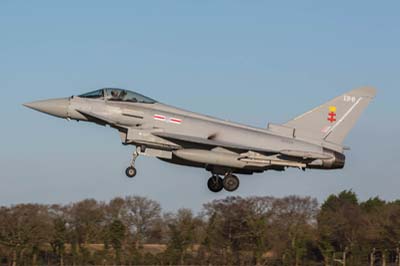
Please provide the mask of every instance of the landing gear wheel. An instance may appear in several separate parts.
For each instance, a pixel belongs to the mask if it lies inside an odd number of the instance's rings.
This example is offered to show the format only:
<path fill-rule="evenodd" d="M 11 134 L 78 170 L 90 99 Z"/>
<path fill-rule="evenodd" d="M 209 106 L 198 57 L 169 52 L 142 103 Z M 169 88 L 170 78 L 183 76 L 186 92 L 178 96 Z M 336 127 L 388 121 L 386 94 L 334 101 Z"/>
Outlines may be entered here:
<path fill-rule="evenodd" d="M 223 186 L 226 191 L 231 192 L 232 192 L 238 189 L 240 183 L 238 177 L 234 175 L 230 174 L 223 179 Z"/>
<path fill-rule="evenodd" d="M 220 192 L 223 188 L 223 182 L 222 178 L 217 175 L 213 175 L 215 176 L 210 177 L 207 184 L 210 191 L 215 192 L 215 193 Z"/>
<path fill-rule="evenodd" d="M 136 176 L 137 172 L 137 170 L 133 167 L 128 167 L 125 172 L 127 176 L 127 177 L 132 178 Z"/>

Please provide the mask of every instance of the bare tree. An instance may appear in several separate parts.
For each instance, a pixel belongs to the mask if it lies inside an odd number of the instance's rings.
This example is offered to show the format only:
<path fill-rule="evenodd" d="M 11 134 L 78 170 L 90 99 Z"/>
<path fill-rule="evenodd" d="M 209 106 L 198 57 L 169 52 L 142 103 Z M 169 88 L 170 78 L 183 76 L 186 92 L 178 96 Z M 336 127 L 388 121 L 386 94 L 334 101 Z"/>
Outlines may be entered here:
<path fill-rule="evenodd" d="M 297 266 L 305 255 L 307 248 L 307 243 L 312 241 L 312 237 L 313 233 L 316 228 L 316 216 L 318 209 L 318 204 L 316 200 L 308 197 L 303 198 L 295 196 L 291 196 L 275 200 L 269 216 L 270 229 L 268 233 L 271 240 L 273 240 L 273 248 L 277 254 L 278 254 L 291 264 Z"/>
<path fill-rule="evenodd" d="M 12 256 L 11 260 L 13 266 L 17 265 L 19 257 L 25 257 L 29 253 L 31 257 L 31 265 L 37 265 L 37 253 L 40 246 L 41 245 L 49 242 L 49 233 L 52 229 L 46 205 L 22 204 L 7 208 L 0 208 L 0 244 L 1 244 L 10 248 L 12 252 Z"/>
<path fill-rule="evenodd" d="M 134 235 L 135 242 L 137 249 L 145 241 L 146 241 L 151 234 L 157 224 L 161 218 L 161 207 L 159 203 L 155 201 L 148 199 L 144 197 L 134 196 L 130 196 L 125 198 L 125 200 L 122 211 L 122 219 L 127 225 L 130 231 Z"/>
<path fill-rule="evenodd" d="M 52 205 L 49 209 L 49 213 L 52 220 L 53 229 L 50 238 L 50 244 L 52 247 L 54 252 L 59 259 L 59 265 L 64 266 L 65 246 L 68 240 L 68 236 L 69 232 L 68 230 L 67 213 L 67 208 L 63 206 L 57 205 Z"/>
<path fill-rule="evenodd" d="M 104 239 L 104 228 L 106 225 L 104 211 L 105 213 L 104 203 L 100 203 L 92 199 L 87 199 L 68 206 L 67 213 L 67 221 L 70 232 L 70 237 L 69 235 L 71 245 L 73 264 L 88 264 L 91 254 L 88 248 L 90 244 L 102 243 Z"/>
<path fill-rule="evenodd" d="M 190 247 L 193 251 L 193 246 L 197 243 L 201 243 L 202 239 L 203 239 L 202 234 L 203 220 L 199 217 L 195 217 L 192 211 L 188 209 L 179 209 L 176 214 L 170 214 L 165 216 L 164 221 L 168 225 L 168 229 L 166 233 L 168 238 L 168 247 L 166 252 L 166 256 L 169 264 L 181 265 L 188 264 L 185 261 L 185 257 L 188 255 Z"/>

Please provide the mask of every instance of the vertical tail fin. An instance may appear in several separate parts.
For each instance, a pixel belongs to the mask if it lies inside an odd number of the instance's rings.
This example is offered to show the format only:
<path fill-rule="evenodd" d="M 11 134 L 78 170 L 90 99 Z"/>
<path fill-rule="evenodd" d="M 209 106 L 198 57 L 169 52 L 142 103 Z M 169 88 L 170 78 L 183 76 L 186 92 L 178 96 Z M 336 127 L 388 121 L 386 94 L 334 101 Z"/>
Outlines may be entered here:
<path fill-rule="evenodd" d="M 285 126 L 296 128 L 296 136 L 315 139 L 321 139 L 338 144 L 342 144 L 344 140 L 364 110 L 375 96 L 376 94 L 376 89 L 369 87 L 363 87 L 351 91 L 332 100 L 286 123 Z"/>

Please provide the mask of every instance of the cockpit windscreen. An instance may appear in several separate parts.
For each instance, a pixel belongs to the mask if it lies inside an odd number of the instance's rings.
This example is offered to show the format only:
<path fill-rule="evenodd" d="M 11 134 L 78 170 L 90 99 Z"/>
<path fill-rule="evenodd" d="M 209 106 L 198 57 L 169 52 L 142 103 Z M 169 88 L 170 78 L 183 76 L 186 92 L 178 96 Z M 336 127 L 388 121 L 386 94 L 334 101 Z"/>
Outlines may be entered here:
<path fill-rule="evenodd" d="M 134 92 L 126 90 L 113 88 L 105 88 L 107 89 L 102 89 L 79 95 L 79 97 L 84 98 L 100 99 L 104 99 L 104 98 L 109 101 L 129 102 L 136 103 L 144 103 L 151 104 L 156 103 L 156 101 L 150 98 Z"/>
<path fill-rule="evenodd" d="M 105 91 L 106 99 L 110 101 L 132 102 L 135 103 L 145 103 L 152 104 L 156 102 L 156 101 L 148 97 L 141 95 L 141 94 L 126 90 L 120 89 L 114 89 L 110 88 L 112 89 L 105 89 Z"/>
<path fill-rule="evenodd" d="M 92 98 L 94 99 L 99 98 L 103 98 L 104 96 L 104 90 L 100 89 L 102 90 L 98 90 L 90 92 L 80 95 L 79 96 L 79 97 L 84 98 Z"/>

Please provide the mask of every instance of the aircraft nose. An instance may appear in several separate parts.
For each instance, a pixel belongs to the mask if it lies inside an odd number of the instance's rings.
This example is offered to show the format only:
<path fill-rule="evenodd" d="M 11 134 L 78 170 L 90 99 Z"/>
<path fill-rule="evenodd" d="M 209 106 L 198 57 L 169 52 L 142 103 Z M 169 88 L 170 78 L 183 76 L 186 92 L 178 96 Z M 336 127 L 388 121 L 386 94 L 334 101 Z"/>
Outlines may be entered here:
<path fill-rule="evenodd" d="M 67 118 L 68 114 L 69 100 L 69 98 L 60 98 L 56 99 L 53 99 L 37 101 L 32 102 L 23 104 L 24 106 L 40 112 L 41 112 L 58 117 L 65 118 Z"/>

